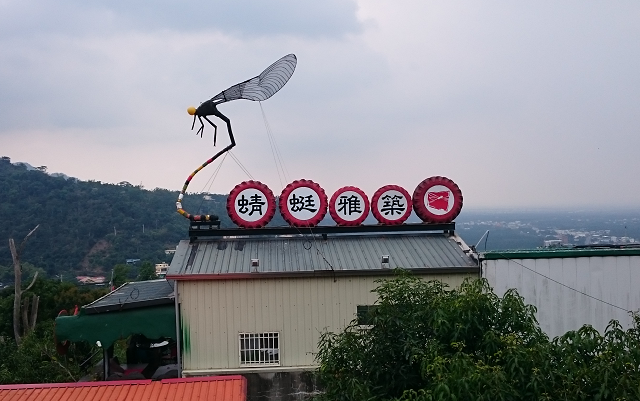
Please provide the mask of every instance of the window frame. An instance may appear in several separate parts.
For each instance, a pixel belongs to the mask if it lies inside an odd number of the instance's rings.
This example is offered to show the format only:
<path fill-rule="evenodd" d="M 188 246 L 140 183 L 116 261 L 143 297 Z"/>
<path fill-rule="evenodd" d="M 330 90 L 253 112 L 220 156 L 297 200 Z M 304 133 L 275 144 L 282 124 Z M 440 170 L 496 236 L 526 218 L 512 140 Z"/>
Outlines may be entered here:
<path fill-rule="evenodd" d="M 356 317 L 358 325 L 363 328 L 371 328 L 373 325 L 370 314 L 379 306 L 377 305 L 356 305 Z"/>
<path fill-rule="evenodd" d="M 281 366 L 281 343 L 280 332 L 272 331 L 267 332 L 242 332 L 238 333 L 238 361 L 240 367 L 260 367 Z M 247 346 L 254 342 L 253 347 L 243 348 L 243 340 Z M 267 354 L 268 350 L 278 350 L 272 354 Z M 256 354 L 258 357 L 254 358 Z M 255 343 L 257 341 L 257 347 Z"/>

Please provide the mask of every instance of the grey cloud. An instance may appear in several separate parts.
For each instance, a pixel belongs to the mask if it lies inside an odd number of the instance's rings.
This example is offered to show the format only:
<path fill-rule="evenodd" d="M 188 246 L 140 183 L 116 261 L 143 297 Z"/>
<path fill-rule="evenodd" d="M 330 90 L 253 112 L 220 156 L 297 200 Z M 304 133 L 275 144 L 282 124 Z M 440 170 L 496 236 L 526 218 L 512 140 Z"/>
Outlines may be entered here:
<path fill-rule="evenodd" d="M 28 2 L 12 0 L 4 2 L 0 9 L 0 34 L 5 37 L 16 35 L 32 35 L 40 33 L 66 34 L 100 32 L 121 29 L 133 31 L 170 30 L 189 32 L 205 30 L 218 31 L 243 37 L 260 37 L 274 35 L 291 35 L 303 37 L 341 37 L 346 34 L 360 32 L 361 27 L 356 17 L 357 6 L 353 1 L 331 0 L 320 1 L 304 0 L 275 0 L 193 1 L 183 2 L 167 0 L 147 0 L 134 2 L 122 0 L 100 2 L 71 0 L 67 1 L 44 1 Z"/>

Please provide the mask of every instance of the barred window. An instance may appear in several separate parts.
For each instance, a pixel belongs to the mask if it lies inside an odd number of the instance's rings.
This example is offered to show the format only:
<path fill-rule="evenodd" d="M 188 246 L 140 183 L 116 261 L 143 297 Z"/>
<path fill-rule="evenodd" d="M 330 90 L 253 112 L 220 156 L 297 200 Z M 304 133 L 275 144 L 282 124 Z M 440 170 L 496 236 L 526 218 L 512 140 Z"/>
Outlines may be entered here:
<path fill-rule="evenodd" d="M 372 314 L 377 307 L 377 305 L 357 305 L 357 311 L 356 313 L 358 325 L 364 326 L 368 326 L 372 325 Z"/>
<path fill-rule="evenodd" d="M 239 357 L 241 366 L 252 365 L 264 366 L 267 365 L 277 366 L 280 364 L 279 349 L 279 332 L 267 332 L 265 333 L 239 333 Z"/>

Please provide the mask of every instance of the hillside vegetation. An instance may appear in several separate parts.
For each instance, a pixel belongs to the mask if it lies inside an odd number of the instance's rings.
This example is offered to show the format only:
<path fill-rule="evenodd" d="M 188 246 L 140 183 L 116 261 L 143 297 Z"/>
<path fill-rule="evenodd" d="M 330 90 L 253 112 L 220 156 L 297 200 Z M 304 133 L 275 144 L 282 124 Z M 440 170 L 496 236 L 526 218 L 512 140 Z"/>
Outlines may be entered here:
<path fill-rule="evenodd" d="M 109 184 L 96 181 L 82 181 L 72 178 L 48 175 L 45 167 L 29 170 L 24 164 L 12 164 L 7 156 L 0 160 L 0 185 L 2 197 L 0 204 L 0 266 L 9 267 L 12 262 L 7 240 L 12 237 L 19 242 L 32 229 L 40 223 L 39 229 L 29 241 L 22 260 L 42 269 L 50 276 L 66 271 L 92 274 L 97 272 L 110 270 L 113 266 L 130 258 L 153 262 L 166 261 L 165 249 L 174 249 L 179 240 L 187 238 L 188 222 L 174 211 L 178 192 L 161 189 L 147 190 L 129 183 Z M 210 200 L 204 200 L 202 194 L 189 194 L 184 199 L 185 209 L 196 213 L 216 214 L 220 216 L 223 228 L 233 226 L 225 210 L 226 195 L 211 195 Z"/>

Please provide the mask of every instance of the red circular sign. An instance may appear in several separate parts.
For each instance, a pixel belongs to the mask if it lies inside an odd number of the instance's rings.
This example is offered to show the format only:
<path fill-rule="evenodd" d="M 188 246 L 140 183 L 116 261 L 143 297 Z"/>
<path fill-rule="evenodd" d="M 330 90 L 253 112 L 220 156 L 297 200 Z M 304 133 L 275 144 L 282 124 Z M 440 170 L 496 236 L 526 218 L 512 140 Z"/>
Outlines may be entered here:
<path fill-rule="evenodd" d="M 327 208 L 327 197 L 323 189 L 313 181 L 302 179 L 294 181 L 286 186 L 282 192 L 279 199 L 279 204 L 280 212 L 285 220 L 291 225 L 297 227 L 311 227 L 315 226 L 323 219 L 326 214 Z"/>
<path fill-rule="evenodd" d="M 372 197 L 371 206 L 372 213 L 379 223 L 387 225 L 396 225 L 401 224 L 408 219 L 412 210 L 412 201 L 408 191 L 401 187 L 396 185 L 386 185 L 377 190 Z"/>
<path fill-rule="evenodd" d="M 228 197 L 226 206 L 228 214 L 232 221 L 237 225 L 243 228 L 259 228 L 263 227 L 272 219 L 275 214 L 276 203 L 275 198 L 272 192 L 266 185 L 256 181 L 246 181 L 234 187 Z"/>
<path fill-rule="evenodd" d="M 337 190 L 332 196 L 329 205 L 329 212 L 335 222 L 341 226 L 356 226 L 361 224 L 366 218 L 369 212 L 369 200 L 365 193 L 357 187 L 347 186 Z"/>
<path fill-rule="evenodd" d="M 462 193 L 457 185 L 451 180 L 445 177 L 437 176 L 425 179 L 417 186 L 413 194 L 413 203 L 416 213 L 424 222 L 433 223 L 447 223 L 453 221 L 458 215 L 462 209 L 463 201 Z"/>

